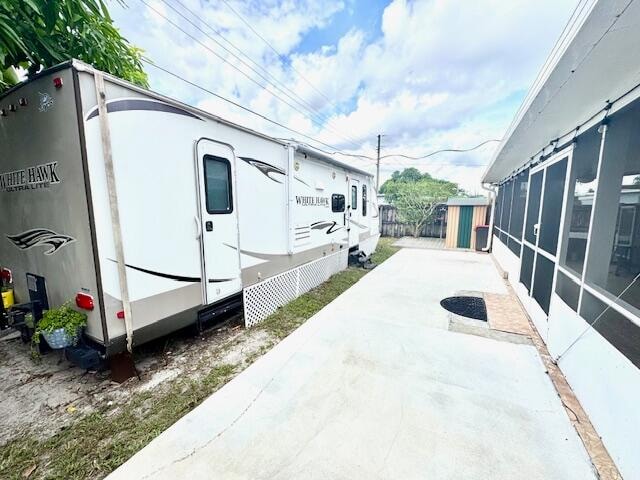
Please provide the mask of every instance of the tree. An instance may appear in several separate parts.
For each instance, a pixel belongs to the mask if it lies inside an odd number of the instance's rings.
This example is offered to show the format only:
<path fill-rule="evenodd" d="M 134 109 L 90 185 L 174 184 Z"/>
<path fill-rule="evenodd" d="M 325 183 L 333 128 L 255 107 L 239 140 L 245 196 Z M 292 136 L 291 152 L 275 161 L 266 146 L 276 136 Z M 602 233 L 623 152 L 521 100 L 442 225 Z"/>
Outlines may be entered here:
<path fill-rule="evenodd" d="M 427 174 L 421 174 L 416 169 L 410 168 L 399 174 L 388 180 L 383 184 L 385 197 L 397 210 L 400 221 L 411 224 L 414 230 L 414 236 L 418 237 L 424 224 L 433 217 L 438 206 L 446 202 L 449 197 L 464 194 L 456 183 L 434 178 Z M 421 175 L 416 177 L 415 172 Z M 407 170 L 412 170 L 406 175 Z"/>
<path fill-rule="evenodd" d="M 115 27 L 103 0 L 0 0 L 0 93 L 18 82 L 16 70 L 20 67 L 26 70 L 28 76 L 32 76 L 40 70 L 72 58 L 77 58 L 93 65 L 97 68 L 142 86 L 147 87 L 147 77 L 142 68 L 142 51 L 128 43 Z"/>

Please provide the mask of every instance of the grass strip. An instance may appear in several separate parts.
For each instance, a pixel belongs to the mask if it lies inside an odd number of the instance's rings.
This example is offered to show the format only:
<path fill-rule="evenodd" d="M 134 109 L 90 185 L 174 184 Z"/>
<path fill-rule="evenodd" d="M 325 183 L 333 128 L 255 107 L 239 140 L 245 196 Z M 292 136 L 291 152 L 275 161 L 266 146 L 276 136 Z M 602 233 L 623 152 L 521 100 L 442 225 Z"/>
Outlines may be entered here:
<path fill-rule="evenodd" d="M 73 479 L 102 478 L 114 470 L 166 429 L 238 374 L 245 368 L 369 272 L 360 268 L 349 268 L 331 277 L 321 285 L 280 308 L 257 327 L 267 331 L 271 338 L 258 354 L 249 357 L 239 364 L 223 364 L 214 366 L 206 375 L 197 379 L 178 379 L 172 382 L 169 388 L 159 392 L 152 391 L 136 393 L 126 404 L 88 414 L 49 438 L 39 439 L 32 435 L 18 437 L 0 447 L 0 479 L 24 479 L 23 474 L 30 472 L 28 479 Z M 381 238 L 376 251 L 372 257 L 374 263 L 381 263 L 399 250 L 391 245 L 395 239 Z"/>

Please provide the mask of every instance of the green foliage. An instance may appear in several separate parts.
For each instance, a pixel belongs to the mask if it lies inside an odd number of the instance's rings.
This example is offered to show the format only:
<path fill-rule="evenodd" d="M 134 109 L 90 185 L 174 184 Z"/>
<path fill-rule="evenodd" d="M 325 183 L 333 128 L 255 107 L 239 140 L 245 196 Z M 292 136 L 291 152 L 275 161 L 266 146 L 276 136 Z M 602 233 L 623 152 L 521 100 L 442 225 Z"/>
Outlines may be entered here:
<path fill-rule="evenodd" d="M 76 311 L 70 307 L 70 301 L 57 308 L 48 310 L 43 314 L 43 318 L 38 321 L 33 338 L 33 343 L 38 344 L 40 340 L 40 336 L 42 332 L 50 333 L 58 329 L 64 329 L 68 336 L 75 337 L 78 335 L 78 330 L 87 325 L 87 318 L 86 314 Z"/>
<path fill-rule="evenodd" d="M 123 38 L 115 27 L 103 0 L 0 0 L 0 92 L 17 83 L 18 80 L 15 69 L 19 67 L 27 70 L 29 76 L 34 75 L 42 68 L 46 68 L 72 58 L 77 58 L 93 65 L 97 68 L 142 86 L 147 87 L 147 77 L 142 68 L 142 52 Z"/>
<path fill-rule="evenodd" d="M 465 194 L 456 183 L 434 178 L 428 174 L 421 174 L 416 168 L 410 168 L 400 172 L 394 172 L 391 179 L 383 184 L 385 197 L 397 210 L 400 221 L 414 225 L 414 235 L 418 236 L 423 226 L 436 213 L 436 208 L 450 197 Z"/>

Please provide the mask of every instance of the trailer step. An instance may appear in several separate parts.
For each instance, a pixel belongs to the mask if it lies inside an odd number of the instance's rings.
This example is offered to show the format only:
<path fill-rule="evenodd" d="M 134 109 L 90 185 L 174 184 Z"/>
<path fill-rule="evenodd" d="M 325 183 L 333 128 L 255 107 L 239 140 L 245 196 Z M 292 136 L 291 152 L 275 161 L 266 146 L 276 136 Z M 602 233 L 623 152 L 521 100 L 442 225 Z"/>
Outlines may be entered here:
<path fill-rule="evenodd" d="M 202 333 L 204 329 L 204 324 L 214 319 L 225 316 L 227 314 L 242 307 L 243 301 L 242 294 L 236 294 L 210 307 L 205 308 L 198 313 L 197 321 L 196 325 L 199 333 Z"/>

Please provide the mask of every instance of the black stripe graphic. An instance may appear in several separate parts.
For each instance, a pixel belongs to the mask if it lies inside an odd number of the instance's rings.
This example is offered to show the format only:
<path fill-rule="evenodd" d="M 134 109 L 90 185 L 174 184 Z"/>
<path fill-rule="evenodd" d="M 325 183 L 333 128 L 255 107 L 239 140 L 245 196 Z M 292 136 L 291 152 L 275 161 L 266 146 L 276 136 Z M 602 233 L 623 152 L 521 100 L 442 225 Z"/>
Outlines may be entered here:
<path fill-rule="evenodd" d="M 182 276 L 153 271 L 139 267 L 134 266 L 129 264 L 124 264 L 129 268 L 145 273 L 163 278 L 169 279 L 177 281 L 186 282 L 196 283 L 201 281 L 201 277 L 192 277 Z M 117 263 L 114 259 L 108 259 L 113 262 Z"/>
<path fill-rule="evenodd" d="M 107 112 L 110 113 L 122 111 L 131 111 L 135 110 L 148 111 L 157 111 L 182 115 L 201 120 L 201 118 L 183 109 L 164 103 L 143 99 L 124 99 L 120 100 L 117 100 L 107 103 Z M 90 113 L 87 118 L 87 121 L 99 115 L 98 109 L 96 106 Z"/>
<path fill-rule="evenodd" d="M 286 172 L 280 168 L 259 160 L 247 157 L 238 157 L 242 160 L 258 169 L 259 171 L 271 180 L 277 183 L 284 183 L 277 179 L 270 176 L 271 173 L 276 173 L 282 175 L 286 175 Z"/>
<path fill-rule="evenodd" d="M 337 226 L 337 222 L 333 221 L 320 221 L 312 224 L 311 225 L 311 229 L 323 229 L 327 227 L 329 227 L 328 228 L 326 232 L 328 234 L 334 233 L 334 232 L 344 227 L 340 226 L 336 227 L 338 228 L 334 228 Z"/>

